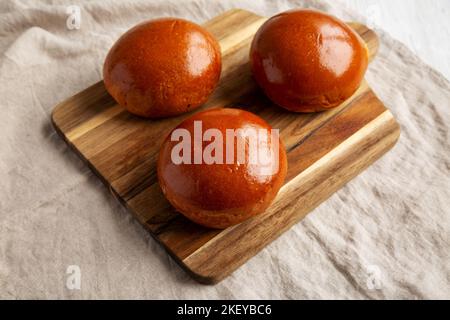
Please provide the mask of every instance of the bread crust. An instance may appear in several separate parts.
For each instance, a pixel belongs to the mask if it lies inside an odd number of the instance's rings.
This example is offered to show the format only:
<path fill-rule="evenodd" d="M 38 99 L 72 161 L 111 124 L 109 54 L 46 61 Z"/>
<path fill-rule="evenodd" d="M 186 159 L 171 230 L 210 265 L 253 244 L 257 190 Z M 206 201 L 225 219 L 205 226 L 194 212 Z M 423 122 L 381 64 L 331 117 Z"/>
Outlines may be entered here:
<path fill-rule="evenodd" d="M 278 139 L 278 164 L 270 163 L 270 166 L 276 166 L 271 174 L 262 174 L 261 166 L 252 164 L 248 161 L 239 164 L 236 160 L 231 164 L 224 163 L 220 164 L 174 164 L 171 158 L 172 149 L 179 142 L 171 141 L 171 134 L 168 135 L 161 148 L 157 165 L 157 172 L 159 183 L 164 194 L 170 203 L 180 212 L 192 221 L 205 226 L 215 228 L 224 228 L 241 222 L 264 211 L 271 203 L 283 184 L 287 170 L 287 158 L 283 143 Z M 272 129 L 264 120 L 249 112 L 237 109 L 222 108 L 220 109 L 212 109 L 198 113 L 182 122 L 176 129 L 183 128 L 193 134 L 195 121 L 202 120 L 203 132 L 210 128 L 218 129 L 225 137 L 226 129 L 253 128 Z M 269 148 L 275 148 L 275 144 L 270 139 Z M 209 143 L 203 142 L 203 148 Z M 245 154 L 248 156 L 248 147 Z"/>
<path fill-rule="evenodd" d="M 251 66 L 254 78 L 265 93 L 274 103 L 286 109 L 296 112 L 312 112 L 326 110 L 337 106 L 351 96 L 359 88 L 368 64 L 368 51 L 366 45 L 359 35 L 343 22 L 335 17 L 318 11 L 308 10 L 291 10 L 274 16 L 264 23 L 257 32 L 252 43 L 250 53 Z"/>
<path fill-rule="evenodd" d="M 106 89 L 116 101 L 130 112 L 139 116 L 154 118 L 158 118 L 176 115 L 193 110 L 203 104 L 211 94 L 219 81 L 221 70 L 221 59 L 220 46 L 210 33 L 197 24 L 179 18 L 162 18 L 141 23 L 130 30 L 120 37 L 110 50 L 105 60 L 103 71 L 103 76 Z"/>

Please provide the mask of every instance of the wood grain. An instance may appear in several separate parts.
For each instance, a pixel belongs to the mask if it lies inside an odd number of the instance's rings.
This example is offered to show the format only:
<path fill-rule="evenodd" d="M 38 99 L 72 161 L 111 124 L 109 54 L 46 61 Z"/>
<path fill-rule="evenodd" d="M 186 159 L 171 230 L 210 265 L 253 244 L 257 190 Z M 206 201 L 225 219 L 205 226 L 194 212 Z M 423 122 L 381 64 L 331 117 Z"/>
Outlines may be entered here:
<path fill-rule="evenodd" d="M 279 129 L 288 153 L 288 173 L 286 182 L 273 204 L 265 213 L 226 230 L 213 230 L 194 224 L 175 211 L 163 196 L 156 179 L 155 163 L 161 142 L 171 129 L 190 114 L 155 121 L 136 117 L 123 110 L 107 93 L 101 81 L 56 106 L 52 115 L 53 124 L 58 132 L 103 181 L 111 191 L 150 232 L 155 239 L 165 247 L 172 257 L 196 279 L 205 283 L 214 283 L 224 278 L 298 221 L 348 181 L 372 163 L 394 145 L 399 135 L 399 128 L 392 115 L 377 98 L 365 81 L 354 95 L 337 108 L 325 112 L 312 114 L 297 114 L 286 111 L 272 104 L 259 90 L 252 79 L 248 63 L 249 46 L 255 32 L 266 19 L 246 11 L 236 9 L 227 12 L 206 23 L 205 27 L 220 41 L 223 58 L 222 76 L 218 87 L 211 98 L 200 110 L 220 106 L 240 107 L 260 115 L 274 127 Z M 360 24 L 349 23 L 368 44 L 371 60 L 375 56 L 378 46 L 378 39 L 373 32 Z"/>

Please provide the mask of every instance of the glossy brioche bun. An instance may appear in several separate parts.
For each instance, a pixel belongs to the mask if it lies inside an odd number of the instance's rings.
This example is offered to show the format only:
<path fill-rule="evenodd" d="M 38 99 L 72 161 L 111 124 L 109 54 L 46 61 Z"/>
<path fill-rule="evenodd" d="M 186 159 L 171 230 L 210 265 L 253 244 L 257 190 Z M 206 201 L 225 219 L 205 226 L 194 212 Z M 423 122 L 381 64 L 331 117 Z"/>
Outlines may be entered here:
<path fill-rule="evenodd" d="M 292 10 L 274 16 L 264 23 L 256 33 L 251 46 L 250 56 L 252 71 L 256 81 L 266 94 L 273 102 L 286 109 L 296 112 L 310 112 L 326 110 L 337 106 L 352 95 L 359 88 L 368 64 L 368 50 L 366 45 L 359 35 L 343 22 L 332 16 L 317 11 L 307 10 Z"/>
<path fill-rule="evenodd" d="M 204 160 L 201 164 L 185 164 L 175 164 L 171 158 L 172 150 L 179 140 L 171 141 L 172 131 L 162 145 L 157 165 L 157 172 L 159 183 L 164 194 L 170 203 L 181 213 L 192 221 L 205 226 L 215 228 L 224 228 L 241 222 L 264 211 L 270 204 L 283 184 L 287 169 L 287 159 L 283 144 L 277 135 L 276 140 L 269 137 L 267 144 L 257 143 L 258 152 L 263 151 L 274 151 L 272 158 L 264 166 L 248 160 L 250 147 L 245 148 L 246 161 L 239 163 L 237 156 L 237 138 L 227 145 L 234 147 L 234 157 L 230 162 L 225 160 L 220 164 L 206 164 Z M 194 121 L 201 121 L 203 134 L 209 129 L 217 129 L 223 136 L 223 153 L 226 157 L 226 129 L 237 129 L 241 128 L 266 129 L 271 133 L 271 128 L 265 121 L 254 114 L 240 109 L 220 108 L 197 113 L 181 123 L 176 129 L 186 129 L 193 138 L 194 132 Z M 202 143 L 202 150 L 214 140 Z M 191 147 L 191 158 L 194 158 L 194 142 Z"/>
<path fill-rule="evenodd" d="M 143 117 L 158 118 L 180 114 L 195 109 L 206 101 L 219 81 L 221 69 L 221 56 L 219 44 L 207 31 L 197 24 L 185 20 L 172 18 L 163 18 L 142 23 L 131 29 L 119 38 L 110 50 L 105 61 L 103 71 L 104 83 L 107 90 L 116 101 L 130 112 Z"/>

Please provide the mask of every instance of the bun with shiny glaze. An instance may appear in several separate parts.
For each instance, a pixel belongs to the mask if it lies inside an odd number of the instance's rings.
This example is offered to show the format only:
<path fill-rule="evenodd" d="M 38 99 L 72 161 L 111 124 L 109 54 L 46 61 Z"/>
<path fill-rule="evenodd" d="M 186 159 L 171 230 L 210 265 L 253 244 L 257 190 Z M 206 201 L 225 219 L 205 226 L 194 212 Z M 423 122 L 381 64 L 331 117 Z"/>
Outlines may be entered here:
<path fill-rule="evenodd" d="M 157 118 L 177 115 L 195 109 L 205 102 L 211 94 L 219 81 L 221 69 L 221 56 L 219 44 L 205 29 L 194 23 L 182 19 L 170 18 L 163 18 L 142 23 L 129 30 L 118 40 L 110 50 L 105 61 L 103 71 L 104 83 L 107 90 L 119 104 L 132 113 L 144 117 Z"/>
<path fill-rule="evenodd" d="M 229 145 L 226 138 L 227 129 L 232 129 L 234 133 L 239 129 L 264 129 L 271 133 L 272 128 L 262 119 L 254 114 L 243 110 L 227 108 L 213 109 L 198 113 L 185 120 L 172 131 L 162 145 L 157 165 L 157 172 L 159 183 L 164 194 L 170 203 L 185 216 L 196 223 L 213 228 L 224 228 L 241 222 L 264 211 L 271 203 L 283 184 L 287 170 L 287 161 L 285 149 L 279 137 L 267 139 L 267 143 L 257 143 L 257 150 L 263 154 L 271 154 L 268 161 L 250 162 L 249 146 L 245 147 L 245 161 L 240 162 L 238 156 L 239 143 L 236 138 Z M 174 162 L 173 153 L 186 155 L 176 147 L 181 141 L 175 137 L 174 132 L 187 133 L 193 137 L 195 133 L 195 123 L 201 123 L 202 131 L 206 136 L 207 129 L 213 129 L 224 137 L 219 143 L 223 146 L 223 162 L 208 164 L 204 156 L 201 164 L 195 164 L 193 159 L 195 151 L 194 138 L 188 152 L 191 164 Z M 217 140 L 209 137 L 200 144 L 204 153 L 212 142 Z M 233 151 L 232 161 L 226 161 L 227 144 Z"/>
<path fill-rule="evenodd" d="M 368 50 L 366 45 L 359 35 L 343 22 L 337 18 L 321 12 L 310 10 L 292 10 L 274 16 L 264 23 L 257 32 L 252 42 L 250 54 L 251 66 L 254 78 L 265 93 L 274 103 L 286 109 L 296 112 L 310 112 L 326 110 L 337 106 L 351 96 L 359 88 L 368 64 Z"/>

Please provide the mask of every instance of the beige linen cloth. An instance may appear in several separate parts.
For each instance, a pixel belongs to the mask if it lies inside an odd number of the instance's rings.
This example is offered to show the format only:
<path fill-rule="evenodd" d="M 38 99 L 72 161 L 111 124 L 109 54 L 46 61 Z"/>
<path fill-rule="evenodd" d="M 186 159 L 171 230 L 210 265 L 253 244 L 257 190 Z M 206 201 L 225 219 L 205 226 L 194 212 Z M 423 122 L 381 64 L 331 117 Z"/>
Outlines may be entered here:
<path fill-rule="evenodd" d="M 160 0 L 148 1 L 0 1 L 0 291 L 0 298 L 250 298 L 289 299 L 304 298 L 450 298 L 450 84 L 440 74 L 426 66 L 405 47 L 380 30 L 381 46 L 378 56 L 367 72 L 367 80 L 381 100 L 392 110 L 402 128 L 401 138 L 395 148 L 221 283 L 213 286 L 201 285 L 190 279 L 153 239 L 111 195 L 101 183 L 56 134 L 50 122 L 50 114 L 56 104 L 101 79 L 102 62 L 107 51 L 122 32 L 142 20 L 162 16 L 183 17 L 201 23 L 230 8 L 239 7 L 269 16 L 292 7 L 313 7 L 330 12 L 346 20 L 365 21 L 337 5 L 313 1 L 213 1 L 209 0 L 187 1 Z M 81 8 L 81 25 L 79 31 L 66 28 L 67 7 L 74 4 Z M 67 288 L 67 267 L 77 265 L 81 272 L 81 288 L 73 290 Z"/>

